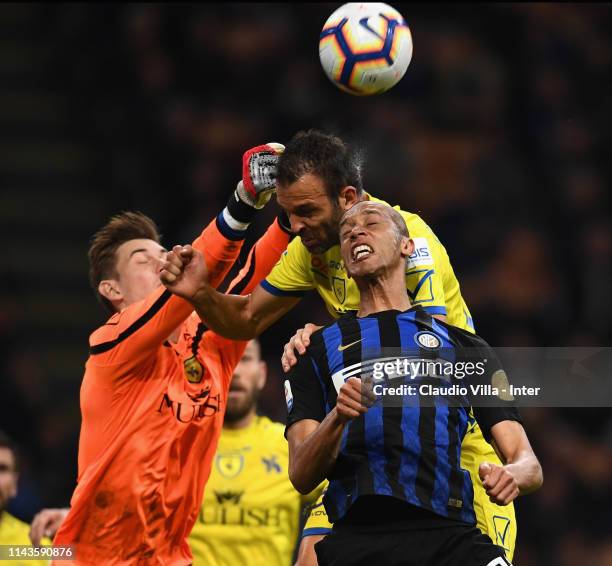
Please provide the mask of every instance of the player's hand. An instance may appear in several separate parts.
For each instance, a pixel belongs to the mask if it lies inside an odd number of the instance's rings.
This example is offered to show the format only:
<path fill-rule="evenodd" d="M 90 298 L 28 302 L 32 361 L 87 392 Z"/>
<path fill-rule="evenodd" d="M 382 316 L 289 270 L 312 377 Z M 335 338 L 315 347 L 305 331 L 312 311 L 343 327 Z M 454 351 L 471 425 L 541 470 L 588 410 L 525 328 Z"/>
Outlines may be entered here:
<path fill-rule="evenodd" d="M 358 417 L 366 412 L 372 405 L 376 399 L 372 389 L 372 382 L 354 377 L 350 377 L 341 387 L 338 394 L 336 405 L 336 411 L 338 416 L 342 421 L 347 422 Z"/>
<path fill-rule="evenodd" d="M 262 208 L 270 199 L 276 188 L 276 177 L 278 161 L 280 156 L 284 150 L 284 145 L 277 143 L 272 142 L 249 149 L 243 154 L 242 167 L 242 179 L 238 184 L 236 191 L 237 197 L 246 204 L 257 209 Z"/>
<path fill-rule="evenodd" d="M 30 526 L 29 537 L 34 546 L 39 547 L 42 537 L 53 538 L 67 514 L 69 510 L 68 508 L 64 508 L 60 509 L 44 509 L 35 516 Z"/>
<path fill-rule="evenodd" d="M 190 245 L 182 246 L 176 245 L 167 255 L 165 260 L 161 264 L 160 280 L 171 292 L 190 301 L 194 299 L 199 292 L 207 287 L 208 283 L 208 270 L 203 255 Z"/>
<path fill-rule="evenodd" d="M 297 357 L 295 354 L 295 350 L 302 356 L 305 352 L 310 343 L 310 336 L 315 332 L 322 327 L 311 323 L 307 323 L 304 328 L 299 329 L 284 347 L 283 353 L 281 361 L 284 372 L 288 372 L 293 366 L 297 364 Z"/>
<path fill-rule="evenodd" d="M 503 506 L 507 505 L 511 502 L 518 496 L 520 492 L 518 484 L 512 473 L 506 467 L 486 462 L 482 462 L 479 467 L 479 475 L 487 494 L 492 502 Z"/>

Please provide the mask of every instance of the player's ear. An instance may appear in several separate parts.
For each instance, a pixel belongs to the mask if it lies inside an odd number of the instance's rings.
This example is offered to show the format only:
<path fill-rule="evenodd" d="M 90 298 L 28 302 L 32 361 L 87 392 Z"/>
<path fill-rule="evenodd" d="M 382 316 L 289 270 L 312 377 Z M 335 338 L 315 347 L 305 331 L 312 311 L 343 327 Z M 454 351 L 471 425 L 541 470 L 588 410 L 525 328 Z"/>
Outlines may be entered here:
<path fill-rule="evenodd" d="M 414 252 L 415 247 L 413 239 L 402 236 L 400 245 L 400 249 L 402 257 L 407 258 L 411 256 Z"/>
<path fill-rule="evenodd" d="M 267 379 L 267 375 L 268 371 L 266 362 L 262 360 L 259 363 L 260 368 L 258 381 L 257 383 L 257 387 L 260 392 L 265 386 Z"/>
<path fill-rule="evenodd" d="M 357 189 L 353 186 L 349 185 L 344 187 L 340 190 L 338 201 L 341 209 L 346 211 L 359 202 L 359 197 Z"/>
<path fill-rule="evenodd" d="M 119 286 L 117 281 L 113 279 L 107 279 L 100 282 L 98 286 L 98 290 L 99 294 L 108 300 L 112 302 L 124 299 L 123 298 L 123 294 Z"/>
<path fill-rule="evenodd" d="M 17 496 L 18 491 L 17 489 L 19 477 L 18 473 L 15 473 L 11 488 L 9 491 L 8 498 L 11 499 Z"/>

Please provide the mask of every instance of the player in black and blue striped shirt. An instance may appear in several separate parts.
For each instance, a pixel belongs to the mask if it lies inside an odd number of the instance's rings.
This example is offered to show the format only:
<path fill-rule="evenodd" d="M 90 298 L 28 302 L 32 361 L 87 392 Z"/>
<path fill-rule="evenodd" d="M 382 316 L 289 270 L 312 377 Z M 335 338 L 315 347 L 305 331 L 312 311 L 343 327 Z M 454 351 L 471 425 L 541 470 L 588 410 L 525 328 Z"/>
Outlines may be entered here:
<path fill-rule="evenodd" d="M 468 472 L 460 467 L 461 442 L 466 430 L 470 404 L 487 440 L 493 443 L 506 465 L 481 464 L 480 475 L 491 501 L 505 506 L 520 494 L 539 488 L 543 473 L 528 441 L 519 416 L 505 389 L 493 406 L 476 406 L 469 385 L 509 385 L 495 354 L 483 339 L 430 317 L 422 308 L 410 304 L 404 282 L 405 262 L 413 249 L 403 220 L 391 207 L 366 201 L 351 208 L 342 218 L 340 238 L 343 258 L 348 273 L 356 280 L 362 297 L 359 312 L 345 316 L 312 335 L 307 354 L 300 359 L 285 385 L 288 407 L 287 437 L 290 445 L 290 478 L 300 492 L 309 492 L 327 477 L 330 483 L 323 503 L 335 528 L 316 548 L 319 564 L 362 564 L 376 559 L 378 565 L 431 565 L 491 566 L 508 564 L 503 550 L 475 528 L 472 486 Z M 453 390 L 457 377 L 416 370 L 393 373 L 390 351 L 399 361 L 414 362 L 448 362 L 457 367 L 480 361 L 482 368 L 463 381 L 464 393 Z M 392 397 L 387 392 L 402 385 L 438 387 L 439 394 L 428 397 L 414 393 Z M 386 363 L 391 363 L 383 380 L 360 379 Z"/>

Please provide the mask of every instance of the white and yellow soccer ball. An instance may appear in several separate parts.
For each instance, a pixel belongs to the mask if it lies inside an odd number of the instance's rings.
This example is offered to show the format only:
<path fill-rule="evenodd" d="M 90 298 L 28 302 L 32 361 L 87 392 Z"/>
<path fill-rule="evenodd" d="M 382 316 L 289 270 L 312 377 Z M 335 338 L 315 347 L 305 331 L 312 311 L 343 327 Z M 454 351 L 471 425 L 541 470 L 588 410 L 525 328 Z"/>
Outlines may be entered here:
<path fill-rule="evenodd" d="M 327 20 L 320 35 L 319 53 L 322 66 L 327 76 L 339 88 L 353 95 L 368 95 L 379 94 L 392 88 L 404 75 L 412 58 L 413 44 L 410 30 L 401 14 L 389 5 L 382 3 L 347 3 L 336 10 Z"/>

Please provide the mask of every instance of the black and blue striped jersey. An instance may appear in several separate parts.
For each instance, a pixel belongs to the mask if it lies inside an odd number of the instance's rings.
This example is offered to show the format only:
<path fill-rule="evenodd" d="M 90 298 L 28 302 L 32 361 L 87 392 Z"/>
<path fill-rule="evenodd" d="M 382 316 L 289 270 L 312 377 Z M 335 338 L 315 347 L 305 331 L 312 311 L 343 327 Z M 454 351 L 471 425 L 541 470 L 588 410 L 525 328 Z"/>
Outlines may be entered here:
<path fill-rule="evenodd" d="M 461 444 L 468 425 L 468 414 L 471 406 L 487 440 L 493 425 L 504 420 L 521 420 L 513 401 L 502 396 L 493 406 L 475 406 L 470 388 L 467 394 L 454 393 L 452 378 L 415 371 L 383 381 L 388 385 L 428 385 L 440 392 L 426 399 L 421 395 L 400 395 L 391 402 L 381 394 L 365 414 L 349 422 L 345 428 L 338 457 L 328 477 L 329 485 L 324 502 L 330 521 L 335 522 L 344 517 L 351 506 L 359 497 L 376 495 L 392 497 L 452 520 L 475 525 L 472 483 L 468 472 L 460 467 Z M 312 335 L 310 345 L 288 378 L 286 389 L 288 412 L 287 428 L 304 418 L 322 421 L 335 405 L 339 389 L 349 377 L 371 376 L 374 364 L 382 365 L 393 358 L 422 363 L 441 361 L 457 365 L 482 361 L 482 371 L 461 382 L 466 385 L 490 387 L 502 375 L 507 380 L 496 355 L 486 342 L 473 334 L 435 319 L 419 305 L 405 311 L 389 310 L 362 317 L 348 314 Z"/>

